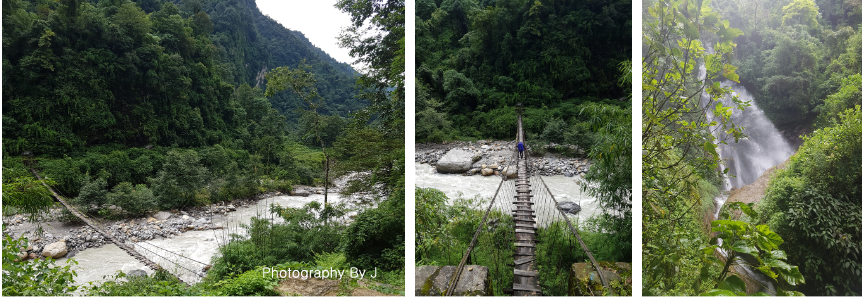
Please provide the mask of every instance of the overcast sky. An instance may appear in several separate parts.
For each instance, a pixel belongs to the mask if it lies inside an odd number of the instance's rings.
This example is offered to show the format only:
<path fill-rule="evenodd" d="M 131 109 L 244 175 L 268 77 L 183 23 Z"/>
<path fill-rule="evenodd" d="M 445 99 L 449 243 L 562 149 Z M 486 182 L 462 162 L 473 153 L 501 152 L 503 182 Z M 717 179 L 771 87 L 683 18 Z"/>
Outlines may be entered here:
<path fill-rule="evenodd" d="M 343 28 L 350 26 L 350 18 L 348 14 L 342 12 L 334 7 L 336 0 L 315 0 L 311 1 L 289 0 L 255 0 L 261 12 L 275 20 L 286 28 L 301 32 L 317 47 L 321 48 L 325 52 L 338 61 L 352 64 L 353 60 L 349 55 L 349 49 L 339 48 L 337 38 Z"/>

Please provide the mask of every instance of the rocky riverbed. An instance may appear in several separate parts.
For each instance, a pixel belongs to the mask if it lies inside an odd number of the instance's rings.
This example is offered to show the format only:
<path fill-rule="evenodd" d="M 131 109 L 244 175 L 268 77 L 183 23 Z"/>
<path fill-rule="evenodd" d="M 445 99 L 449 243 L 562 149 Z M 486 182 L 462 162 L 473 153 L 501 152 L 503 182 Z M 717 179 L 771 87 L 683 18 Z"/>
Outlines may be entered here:
<path fill-rule="evenodd" d="M 259 200 L 283 194 L 278 192 L 268 192 L 246 198 L 204 206 L 192 207 L 181 210 L 159 211 L 140 218 L 117 220 L 96 219 L 103 229 L 122 242 L 137 242 L 163 238 L 172 238 L 185 232 L 192 231 L 221 229 L 225 227 L 213 221 L 224 218 L 227 214 L 242 208 L 255 205 Z M 62 222 L 58 220 L 62 215 L 62 208 L 53 208 L 49 213 L 40 215 L 38 223 L 30 223 L 22 213 L 3 217 L 3 236 L 9 235 L 14 238 L 24 237 L 28 238 L 30 245 L 20 256 L 32 259 L 48 256 L 53 258 L 74 257 L 78 252 L 91 248 L 96 248 L 108 244 L 112 244 L 110 240 L 83 223 L 69 222 Z M 292 195 L 301 196 L 322 193 L 322 189 L 310 187 L 297 187 Z M 43 232 L 39 235 L 36 230 L 41 227 Z"/>
<path fill-rule="evenodd" d="M 498 141 L 481 140 L 473 142 L 466 142 L 460 141 L 440 143 L 426 143 L 416 144 L 415 161 L 424 164 L 428 164 L 435 167 L 439 173 L 447 173 L 469 175 L 481 174 L 486 176 L 491 175 L 505 175 L 513 178 L 517 158 L 516 141 Z M 531 155 L 528 162 L 530 173 L 544 176 L 561 175 L 568 177 L 578 176 L 583 177 L 588 170 L 591 164 L 589 160 L 584 158 L 574 158 L 548 153 L 542 156 Z M 528 145 L 527 152 L 531 151 Z"/>

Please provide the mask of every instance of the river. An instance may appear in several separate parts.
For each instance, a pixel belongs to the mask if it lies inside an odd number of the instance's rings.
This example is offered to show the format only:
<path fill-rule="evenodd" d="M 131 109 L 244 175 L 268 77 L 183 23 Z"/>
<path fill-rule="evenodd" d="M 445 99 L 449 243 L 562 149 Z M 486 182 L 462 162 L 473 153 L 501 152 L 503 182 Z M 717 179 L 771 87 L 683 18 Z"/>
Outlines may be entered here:
<path fill-rule="evenodd" d="M 174 266 L 162 257 L 153 255 L 153 251 L 176 262 L 180 257 L 152 247 L 151 244 L 206 264 L 211 264 L 212 258 L 216 253 L 220 244 L 224 244 L 227 232 L 243 234 L 244 228 L 237 228 L 241 224 L 248 224 L 252 217 L 259 216 L 271 217 L 268 211 L 270 204 L 277 204 L 283 207 L 301 207 L 312 201 L 317 201 L 322 203 L 324 198 L 322 194 L 315 194 L 307 197 L 295 196 L 276 196 L 260 200 L 254 205 L 247 207 L 242 207 L 224 216 L 218 215 L 211 218 L 212 222 L 226 227 L 222 230 L 189 231 L 170 238 L 162 238 L 146 241 L 136 249 L 148 258 L 179 277 L 187 283 L 195 283 L 201 279 L 192 272 Z M 79 262 L 74 268 L 78 275 L 74 279 L 76 284 L 80 285 L 93 281 L 102 281 L 104 276 L 113 275 L 119 270 L 127 273 L 137 269 L 144 270 L 149 274 L 153 271 L 111 243 L 100 247 L 87 249 L 77 253 L 73 258 Z M 182 260 L 181 265 L 196 270 L 202 268 L 204 264 L 196 263 L 190 260 Z M 329 193 L 328 198 L 330 203 L 341 203 L 341 197 L 334 193 Z M 279 217 L 274 217 L 273 222 L 279 222 L 284 221 Z"/>
<path fill-rule="evenodd" d="M 447 195 L 450 203 L 457 198 L 468 199 L 473 199 L 477 196 L 487 198 L 491 198 L 497 190 L 501 177 L 497 176 L 483 176 L 479 175 L 465 176 L 458 174 L 439 174 L 431 165 L 415 162 L 416 183 L 417 187 L 438 189 Z M 584 182 L 579 176 L 571 177 L 566 177 L 562 175 L 542 176 L 542 178 L 558 202 L 567 201 L 576 203 L 581 206 L 581 211 L 576 215 L 569 215 L 576 221 L 582 222 L 586 219 L 601 213 L 601 209 L 596 198 L 582 191 L 580 184 Z M 552 207 L 536 202 L 537 213 L 541 213 L 540 209 Z M 533 184 L 534 192 L 537 185 Z M 536 218 L 541 222 L 541 218 Z"/>

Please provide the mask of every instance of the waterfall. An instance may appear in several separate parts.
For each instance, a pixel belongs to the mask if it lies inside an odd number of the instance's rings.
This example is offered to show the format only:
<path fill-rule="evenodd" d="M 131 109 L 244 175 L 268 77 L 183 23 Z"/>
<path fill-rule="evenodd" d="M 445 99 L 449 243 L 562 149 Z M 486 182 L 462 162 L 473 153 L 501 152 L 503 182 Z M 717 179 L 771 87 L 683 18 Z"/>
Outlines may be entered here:
<path fill-rule="evenodd" d="M 793 154 L 794 150 L 763 112 L 757 105 L 752 95 L 740 84 L 729 81 L 720 81 L 721 87 L 730 87 L 735 95 L 742 101 L 747 101 L 751 105 L 740 111 L 729 95 L 717 100 L 725 107 L 734 107 L 731 121 L 738 126 L 744 127 L 743 133 L 747 136 L 735 143 L 733 138 L 726 140 L 727 144 L 719 144 L 719 157 L 725 162 L 721 165 L 721 169 L 730 168 L 725 179 L 724 190 L 737 189 L 754 182 L 767 170 L 782 163 Z M 726 139 L 726 134 L 720 131 L 715 131 L 717 139 Z M 701 65 L 699 76 L 702 81 L 705 76 L 705 67 Z M 720 122 L 709 111 L 707 120 Z M 706 103 L 709 99 L 705 93 L 702 97 L 702 102 Z"/>

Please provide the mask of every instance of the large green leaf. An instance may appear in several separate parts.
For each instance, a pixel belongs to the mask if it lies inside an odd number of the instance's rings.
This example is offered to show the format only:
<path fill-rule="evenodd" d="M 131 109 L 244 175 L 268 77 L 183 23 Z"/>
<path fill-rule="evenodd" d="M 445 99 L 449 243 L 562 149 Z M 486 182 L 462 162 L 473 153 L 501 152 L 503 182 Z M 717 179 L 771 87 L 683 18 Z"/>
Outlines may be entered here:
<path fill-rule="evenodd" d="M 781 273 L 782 278 L 783 278 L 791 285 L 796 285 L 805 283 L 805 280 L 803 276 L 800 272 L 797 266 L 792 266 L 791 269 L 785 270 L 777 268 Z"/>
<path fill-rule="evenodd" d="M 747 224 L 743 222 L 734 220 L 715 220 L 717 221 L 712 221 L 711 226 L 712 224 L 713 229 L 717 226 L 721 225 L 722 226 L 726 226 L 729 230 L 738 231 L 745 231 L 746 227 Z M 714 232 L 717 230 L 713 230 Z"/>
<path fill-rule="evenodd" d="M 770 252 L 773 258 L 785 260 L 787 259 L 787 256 L 785 252 L 781 250 L 774 250 Z"/>
<path fill-rule="evenodd" d="M 777 268 L 781 271 L 788 270 L 792 269 L 792 266 L 783 261 L 777 259 L 771 258 L 767 258 L 762 261 L 767 265 L 767 266 Z"/>
<path fill-rule="evenodd" d="M 754 255 L 755 255 L 759 252 L 756 248 L 750 241 L 746 240 L 737 240 L 731 247 L 731 249 L 738 252 L 743 253 Z"/>
<path fill-rule="evenodd" d="M 719 289 L 713 289 L 702 295 L 705 296 L 739 296 L 728 290 Z"/>
<path fill-rule="evenodd" d="M 725 280 L 720 283 L 718 288 L 721 289 L 728 290 L 733 292 L 737 295 L 746 295 L 746 286 L 744 281 L 734 274 L 725 278 Z"/>
<path fill-rule="evenodd" d="M 763 244 L 766 250 L 771 250 L 776 248 L 785 241 L 778 234 L 774 232 L 769 229 L 768 225 L 758 225 L 756 228 L 759 234 L 764 237 L 763 242 L 758 244 Z"/>

